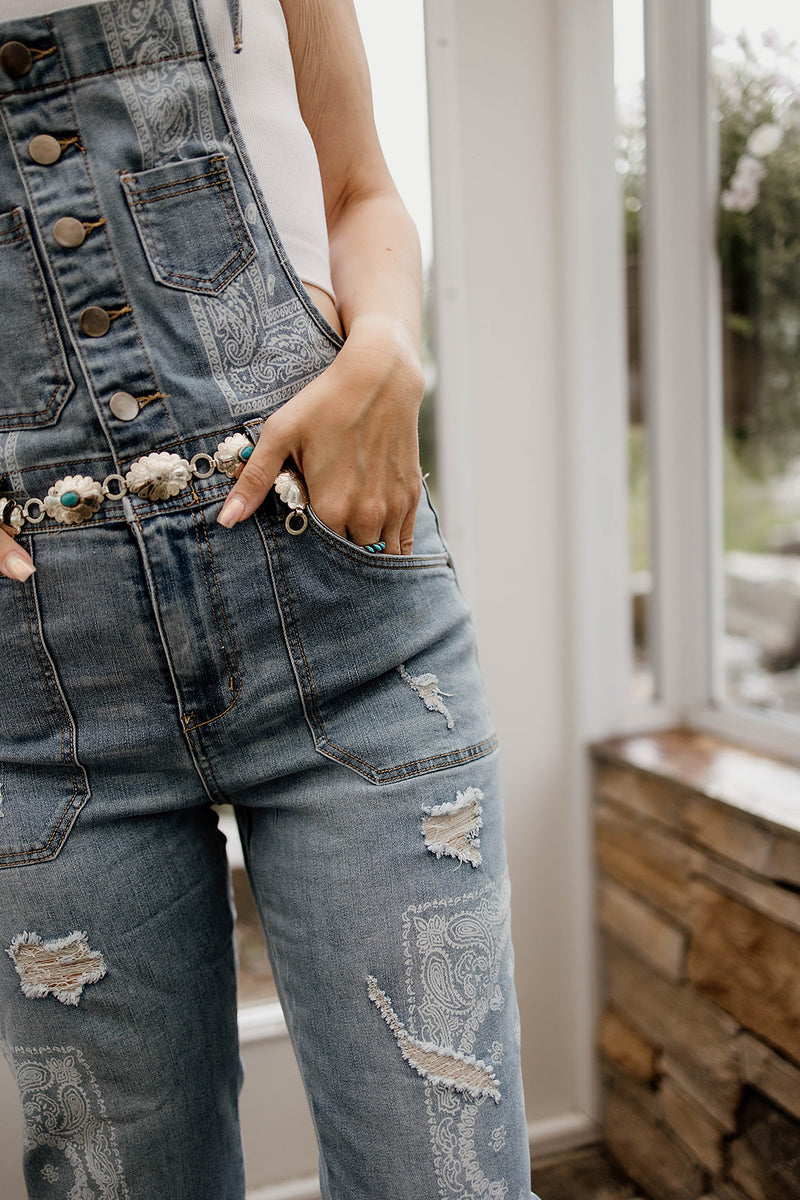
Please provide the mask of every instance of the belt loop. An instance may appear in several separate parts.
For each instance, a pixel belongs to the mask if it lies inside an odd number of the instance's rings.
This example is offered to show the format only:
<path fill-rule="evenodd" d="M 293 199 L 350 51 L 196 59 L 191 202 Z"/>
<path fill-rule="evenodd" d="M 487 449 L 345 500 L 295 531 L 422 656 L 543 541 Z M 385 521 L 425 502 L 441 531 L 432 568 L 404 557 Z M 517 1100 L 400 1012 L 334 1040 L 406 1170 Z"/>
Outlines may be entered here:
<path fill-rule="evenodd" d="M 227 4 L 233 32 L 234 42 L 233 48 L 235 53 L 240 53 L 243 44 L 242 37 L 242 23 L 241 0 L 227 0 Z"/>

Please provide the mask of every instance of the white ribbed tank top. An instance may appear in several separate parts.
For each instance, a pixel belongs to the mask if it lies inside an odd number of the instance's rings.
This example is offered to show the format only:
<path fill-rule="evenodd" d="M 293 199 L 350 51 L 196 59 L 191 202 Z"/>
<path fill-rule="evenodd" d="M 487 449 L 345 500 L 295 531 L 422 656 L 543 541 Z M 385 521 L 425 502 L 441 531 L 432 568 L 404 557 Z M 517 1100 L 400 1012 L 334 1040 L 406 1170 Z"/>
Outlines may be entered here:
<path fill-rule="evenodd" d="M 243 50 L 238 54 L 233 54 L 233 38 L 226 0 L 201 0 L 239 126 L 271 214 L 292 265 L 303 282 L 320 287 L 333 297 L 322 188 L 315 148 L 300 113 L 284 15 L 279 0 L 243 0 Z M 10 21 L 74 6 L 77 0 L 0 0 L 0 21 Z"/>

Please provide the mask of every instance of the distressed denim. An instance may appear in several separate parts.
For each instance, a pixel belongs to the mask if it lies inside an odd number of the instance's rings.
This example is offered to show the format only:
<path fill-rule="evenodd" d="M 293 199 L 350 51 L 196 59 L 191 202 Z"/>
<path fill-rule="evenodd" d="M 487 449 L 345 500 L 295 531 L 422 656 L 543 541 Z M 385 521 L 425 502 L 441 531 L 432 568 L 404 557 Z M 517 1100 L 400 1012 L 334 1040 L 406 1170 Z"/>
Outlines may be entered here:
<path fill-rule="evenodd" d="M 0 1035 L 25 1106 L 25 1180 L 34 1200 L 242 1200 L 245 1177 L 236 1105 L 241 1081 L 236 1019 L 236 982 L 225 846 L 212 803 L 234 804 L 248 871 L 319 1140 L 321 1191 L 326 1200 L 531 1200 L 508 913 L 509 895 L 495 737 L 483 693 L 469 615 L 427 495 L 419 503 L 413 556 L 373 555 L 333 533 L 309 509 L 303 532 L 274 493 L 251 519 L 227 531 L 215 521 L 232 479 L 225 464 L 255 439 L 266 417 L 330 364 L 342 343 L 313 305 L 283 254 L 236 129 L 200 14 L 188 0 L 113 0 L 3 25 L 0 42 L 17 41 L 32 52 L 29 70 L 0 74 L 0 352 L 0 493 L 25 507 L 20 539 L 38 567 L 30 581 L 0 585 L 0 867 Z"/>

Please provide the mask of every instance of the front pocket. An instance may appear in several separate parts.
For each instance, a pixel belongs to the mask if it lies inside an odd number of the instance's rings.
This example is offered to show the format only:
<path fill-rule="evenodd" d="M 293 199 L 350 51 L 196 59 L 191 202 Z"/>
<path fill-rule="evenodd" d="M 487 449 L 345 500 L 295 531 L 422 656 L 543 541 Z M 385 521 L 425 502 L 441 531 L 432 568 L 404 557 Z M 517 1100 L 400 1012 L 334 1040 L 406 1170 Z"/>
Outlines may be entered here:
<path fill-rule="evenodd" d="M 0 214 L 0 293 L 3 299 L 3 317 L 0 323 L 0 353 L 4 367 L 0 379 L 0 432 L 48 425 L 55 422 L 72 390 L 73 386 L 39 260 L 25 215 L 20 207 Z"/>
<path fill-rule="evenodd" d="M 496 742 L 480 676 L 470 615 L 438 533 L 435 517 L 423 492 L 417 516 L 415 540 L 423 552 L 410 556 L 372 555 L 333 533 L 310 512 L 308 529 L 295 537 L 286 530 L 282 513 L 256 517 L 266 545 L 277 602 L 280 607 L 285 638 L 306 719 L 318 752 L 353 770 L 374 784 L 388 783 L 476 760 L 496 749 Z"/>
<path fill-rule="evenodd" d="M 120 176 L 127 203 L 155 281 L 173 288 L 200 294 L 218 294 L 257 254 L 238 201 L 225 157 L 217 154 L 168 164 L 135 173 L 126 172 Z"/>
<path fill-rule="evenodd" d="M 44 862 L 56 857 L 89 795 L 86 773 L 76 758 L 74 727 L 56 672 L 43 638 L 35 594 L 30 582 L 23 585 L 4 580 L 0 589 L 0 659 L 10 672 L 3 695 L 0 729 L 0 868 Z"/>

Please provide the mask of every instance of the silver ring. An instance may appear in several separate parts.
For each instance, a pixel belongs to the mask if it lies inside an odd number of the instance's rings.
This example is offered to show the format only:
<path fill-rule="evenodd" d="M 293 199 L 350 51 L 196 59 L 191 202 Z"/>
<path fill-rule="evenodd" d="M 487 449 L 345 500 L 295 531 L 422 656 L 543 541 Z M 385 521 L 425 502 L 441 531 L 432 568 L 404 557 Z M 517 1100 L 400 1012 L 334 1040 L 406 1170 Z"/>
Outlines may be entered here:
<path fill-rule="evenodd" d="M 296 536 L 302 534 L 308 526 L 308 519 L 302 509 L 292 509 L 286 516 L 284 524 L 288 533 Z M 301 524 L 299 528 L 294 528 L 291 523 L 294 517 L 300 518 Z"/>
<path fill-rule="evenodd" d="M 102 492 L 105 497 L 113 500 L 122 498 L 127 492 L 127 485 L 124 477 L 118 474 L 110 474 L 104 480 L 101 486 Z M 109 482 L 118 481 L 122 489 L 118 492 L 112 492 L 109 488 Z"/>
<path fill-rule="evenodd" d="M 199 452 L 192 457 L 189 464 L 193 474 L 196 478 L 203 479 L 210 477 L 218 468 L 214 458 L 210 455 L 203 452 Z M 197 464 L 198 460 L 206 460 L 208 464 L 208 469 L 204 472 L 198 469 Z"/>
<path fill-rule="evenodd" d="M 43 501 L 35 497 L 30 497 L 26 502 L 23 508 L 23 513 L 27 522 L 35 525 L 40 523 L 45 518 L 45 510 Z M 35 517 L 31 515 L 30 508 L 31 505 L 37 505 L 39 508 L 38 516 Z"/>

